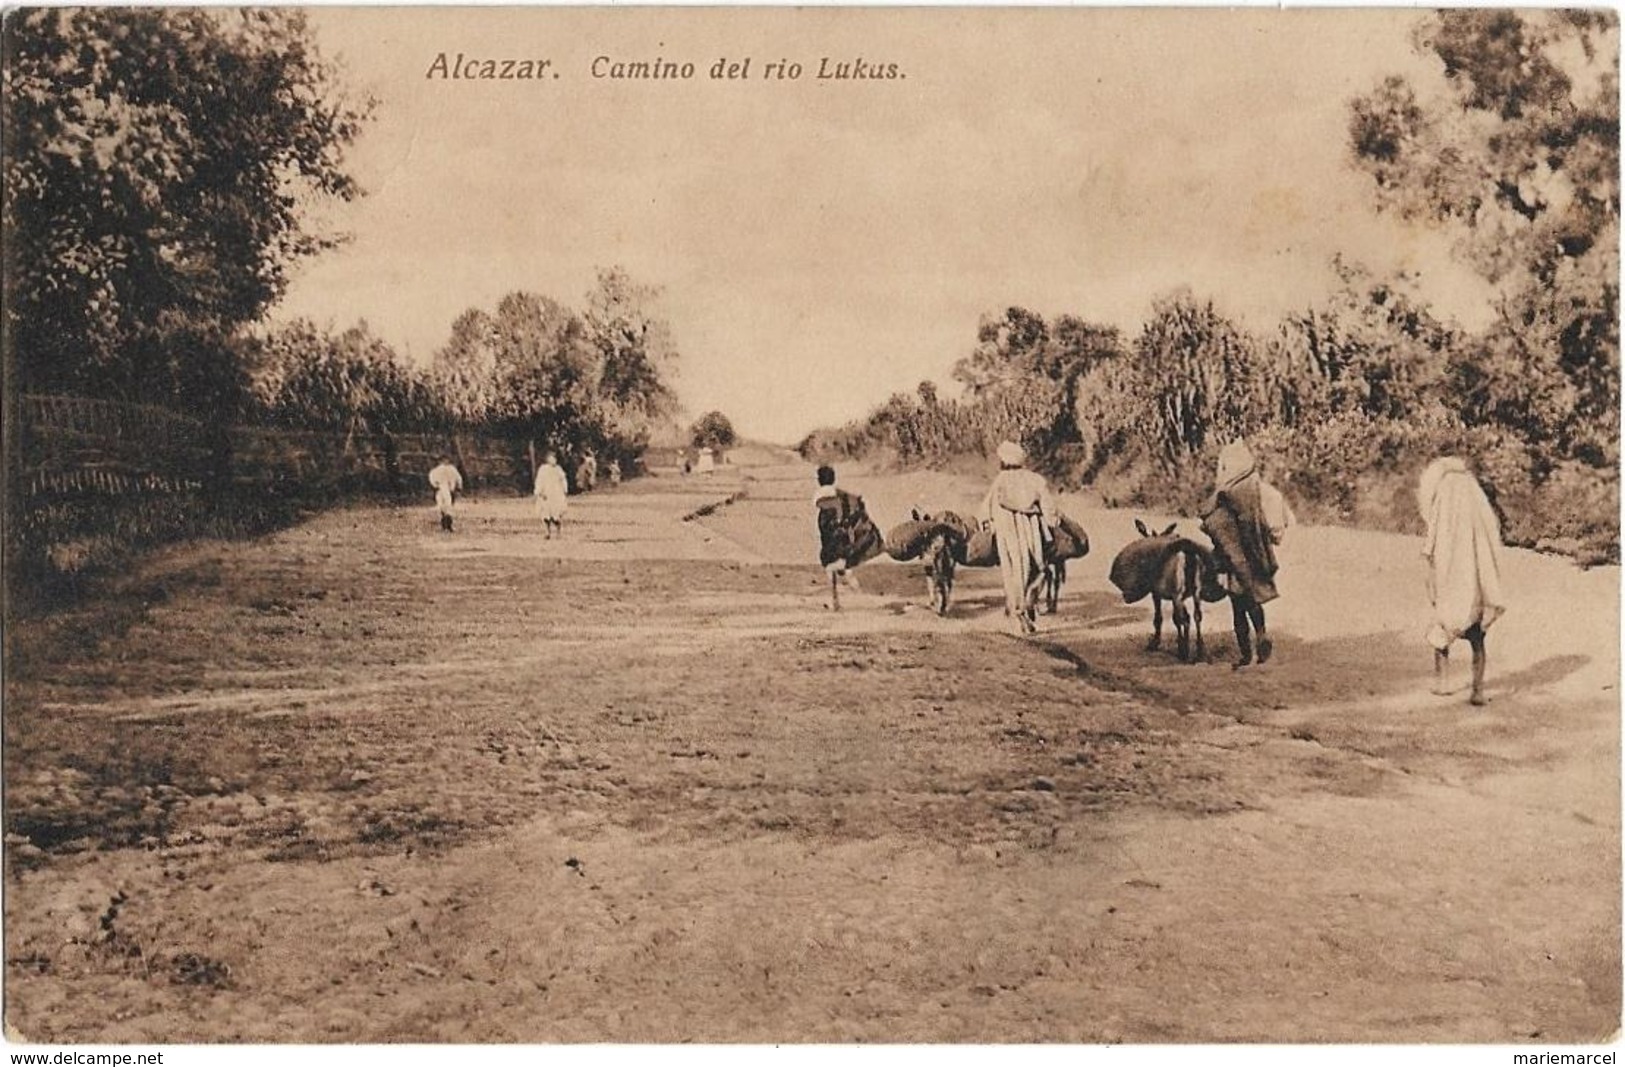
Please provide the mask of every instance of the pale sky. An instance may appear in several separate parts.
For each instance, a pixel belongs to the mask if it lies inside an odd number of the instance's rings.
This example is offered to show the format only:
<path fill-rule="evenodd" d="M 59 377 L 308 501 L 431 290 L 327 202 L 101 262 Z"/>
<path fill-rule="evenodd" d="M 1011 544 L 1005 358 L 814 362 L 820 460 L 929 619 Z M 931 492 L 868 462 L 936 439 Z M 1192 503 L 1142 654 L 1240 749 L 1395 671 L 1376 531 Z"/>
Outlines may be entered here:
<path fill-rule="evenodd" d="M 719 407 L 748 435 L 789 442 L 812 428 L 844 421 L 928 377 L 948 388 L 950 367 L 974 345 L 978 316 L 1013 304 L 1136 328 L 1157 296 L 1184 285 L 1259 328 L 1326 293 L 1334 252 L 1378 268 L 1409 267 L 1443 311 L 1478 317 L 1484 294 L 1450 258 L 1446 238 L 1375 214 L 1367 180 L 1346 165 L 1347 101 L 1389 73 L 1438 78 L 1410 46 L 1411 11 L 1152 9 L 316 9 L 311 16 L 326 54 L 343 58 L 351 84 L 380 98 L 377 116 L 350 154 L 352 167 L 369 196 L 321 215 L 354 240 L 303 266 L 277 313 L 345 326 L 361 318 L 402 353 L 426 363 L 459 312 L 525 288 L 581 308 L 599 265 L 622 264 L 640 281 L 657 285 L 683 359 L 677 389 L 690 416 Z M 437 54 L 550 59 L 560 77 L 532 83 L 426 80 Z M 692 81 L 594 81 L 589 68 L 595 58 L 693 61 Z M 905 80 L 817 82 L 819 57 L 898 63 Z M 718 58 L 754 58 L 749 82 L 712 82 L 705 73 Z M 762 80 L 763 64 L 782 57 L 805 65 L 801 81 Z"/>

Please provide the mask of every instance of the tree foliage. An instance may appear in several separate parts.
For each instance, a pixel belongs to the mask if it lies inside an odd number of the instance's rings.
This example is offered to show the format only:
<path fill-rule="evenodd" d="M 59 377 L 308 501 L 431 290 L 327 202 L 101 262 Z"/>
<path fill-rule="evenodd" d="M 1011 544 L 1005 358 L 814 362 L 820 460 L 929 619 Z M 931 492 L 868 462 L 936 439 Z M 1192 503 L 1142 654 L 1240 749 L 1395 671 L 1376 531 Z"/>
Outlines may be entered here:
<path fill-rule="evenodd" d="M 976 347 L 952 371 L 965 390 L 962 399 L 943 399 L 935 382 L 922 381 L 913 394 L 897 393 L 863 420 L 812 435 L 801 446 L 805 454 L 825 453 L 845 459 L 881 451 L 902 465 L 940 464 L 957 455 L 989 456 L 1002 440 L 1020 441 L 1034 456 L 1050 461 L 1080 438 L 1076 422 L 1080 384 L 1087 375 L 1121 355 L 1118 331 L 1063 314 L 1051 325 L 1040 313 L 1013 306 L 1001 316 L 985 316 L 979 325 Z"/>
<path fill-rule="evenodd" d="M 445 409 L 426 375 L 406 366 L 387 344 L 373 335 L 365 321 L 333 335 L 307 320 L 296 320 L 244 345 L 243 355 L 256 414 L 269 424 L 298 428 L 343 430 L 348 433 L 395 432 L 444 423 Z"/>
<path fill-rule="evenodd" d="M 491 311 L 469 308 L 454 321 L 449 341 L 435 354 L 431 370 L 433 382 L 451 416 L 463 423 L 520 429 L 564 449 L 583 447 L 630 455 L 643 450 L 654 427 L 668 419 L 676 405 L 670 383 L 678 358 L 669 325 L 655 313 L 659 290 L 633 282 L 624 271 L 614 268 L 600 271 L 582 314 L 546 296 L 523 292 L 509 293 Z"/>
<path fill-rule="evenodd" d="M 733 447 L 738 441 L 737 435 L 731 422 L 725 414 L 720 411 L 710 411 L 701 416 L 691 427 L 689 435 L 692 446 L 696 448 L 709 448 L 715 450 L 722 450 Z"/>
<path fill-rule="evenodd" d="M 1599 466 L 1618 464 L 1619 364 L 1618 346 L 1619 202 L 1618 23 L 1613 12 L 1481 10 L 1444 10 L 1419 26 L 1415 47 L 1440 61 L 1444 92 L 1433 95 L 1395 76 L 1351 105 L 1350 134 L 1354 162 L 1374 180 L 1379 206 L 1407 217 L 1447 225 L 1457 234 L 1460 256 L 1500 290 L 1496 325 L 1473 342 L 1470 355 L 1454 367 L 1463 413 L 1475 425 L 1517 426 L 1535 443 Z"/>
<path fill-rule="evenodd" d="M 596 287 L 588 297 L 585 323 L 588 339 L 598 353 L 598 392 L 606 420 L 617 433 L 646 439 L 654 425 L 676 409 L 676 398 L 670 383 L 677 370 L 678 354 L 668 322 L 653 313 L 661 293 L 657 287 L 635 283 L 622 268 L 600 269 Z"/>
<path fill-rule="evenodd" d="M 334 241 L 309 229 L 301 206 L 310 197 L 354 198 L 359 191 L 344 165 L 344 153 L 367 117 L 371 103 L 347 99 L 333 67 L 314 49 L 303 14 L 291 9 L 46 8 L 16 11 L 4 23 L 4 156 L 7 319 L 21 388 L 212 404 L 230 397 L 241 379 L 226 339 L 240 326 L 255 321 L 285 289 L 289 267 Z"/>

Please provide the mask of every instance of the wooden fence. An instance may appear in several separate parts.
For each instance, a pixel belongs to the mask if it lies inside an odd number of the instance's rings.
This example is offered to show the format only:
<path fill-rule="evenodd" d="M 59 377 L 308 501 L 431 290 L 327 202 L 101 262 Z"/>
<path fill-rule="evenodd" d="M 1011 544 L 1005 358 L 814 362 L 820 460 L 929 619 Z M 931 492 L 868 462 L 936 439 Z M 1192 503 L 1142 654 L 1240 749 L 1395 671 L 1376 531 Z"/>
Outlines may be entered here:
<path fill-rule="evenodd" d="M 478 432 L 377 434 L 293 430 L 253 426 L 218 427 L 164 408 L 76 397 L 27 396 L 20 398 L 15 454 L 8 456 L 9 551 L 21 565 L 71 571 L 116 558 L 129 548 L 208 533 L 252 532 L 298 501 L 325 502 L 355 492 L 427 491 L 426 474 L 442 454 L 455 459 L 470 490 L 528 490 L 532 472 L 526 439 Z"/>

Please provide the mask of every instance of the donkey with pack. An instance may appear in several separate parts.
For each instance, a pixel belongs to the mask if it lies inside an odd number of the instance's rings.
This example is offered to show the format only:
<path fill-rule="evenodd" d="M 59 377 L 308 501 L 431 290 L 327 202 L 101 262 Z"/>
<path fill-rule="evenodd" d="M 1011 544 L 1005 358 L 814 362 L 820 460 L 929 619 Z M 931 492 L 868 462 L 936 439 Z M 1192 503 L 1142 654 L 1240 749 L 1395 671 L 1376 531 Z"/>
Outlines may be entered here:
<path fill-rule="evenodd" d="M 1207 660 L 1201 629 L 1203 602 L 1213 603 L 1227 596 L 1219 581 L 1211 550 L 1188 537 L 1176 536 L 1177 522 L 1155 534 L 1138 518 L 1133 522 L 1141 538 L 1130 542 L 1113 561 L 1109 579 L 1121 592 L 1125 603 L 1135 603 L 1150 595 L 1153 603 L 1153 633 L 1147 645 L 1148 652 L 1161 648 L 1163 621 L 1163 601 L 1168 600 L 1177 637 L 1177 654 L 1182 663 Z M 1191 654 L 1192 623 L 1195 631 L 1194 658 Z"/>

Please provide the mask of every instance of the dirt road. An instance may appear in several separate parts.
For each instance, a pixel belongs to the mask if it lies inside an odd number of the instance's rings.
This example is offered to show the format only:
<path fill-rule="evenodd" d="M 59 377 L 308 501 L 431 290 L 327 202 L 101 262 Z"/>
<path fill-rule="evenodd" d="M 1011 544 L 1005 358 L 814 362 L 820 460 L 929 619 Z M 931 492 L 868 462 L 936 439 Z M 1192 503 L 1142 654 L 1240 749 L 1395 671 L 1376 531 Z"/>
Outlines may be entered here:
<path fill-rule="evenodd" d="M 643 480 L 576 501 L 562 542 L 544 542 L 525 500 L 477 498 L 447 538 L 428 508 L 339 510 L 255 543 L 189 545 L 154 558 L 100 600 L 12 629 L 5 706 L 7 1025 L 39 1041 L 1583 1041 L 1607 1038 L 1620 1023 L 1619 575 L 1514 552 L 1507 585 L 1515 608 L 1493 633 L 1489 708 L 1428 696 L 1417 539 L 1304 527 L 1284 547 L 1276 658 L 1262 670 L 1230 671 L 1226 613 L 1206 620 L 1215 664 L 1188 666 L 1143 650 L 1150 610 L 1122 605 L 1103 576 L 1133 517 L 1069 503 L 1096 543 L 1036 640 L 1007 635 L 991 573 L 964 572 L 951 618 L 928 614 L 917 566 L 870 563 L 839 616 L 822 609 L 806 467 L 782 464 Z M 977 487 L 943 475 L 855 479 L 884 526 L 912 505 L 967 506 Z"/>

